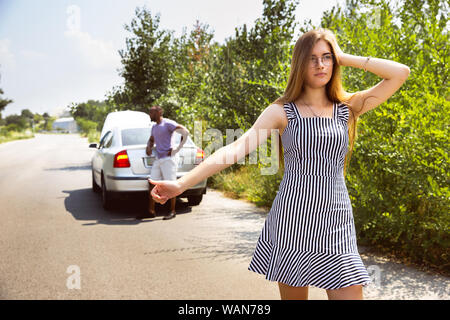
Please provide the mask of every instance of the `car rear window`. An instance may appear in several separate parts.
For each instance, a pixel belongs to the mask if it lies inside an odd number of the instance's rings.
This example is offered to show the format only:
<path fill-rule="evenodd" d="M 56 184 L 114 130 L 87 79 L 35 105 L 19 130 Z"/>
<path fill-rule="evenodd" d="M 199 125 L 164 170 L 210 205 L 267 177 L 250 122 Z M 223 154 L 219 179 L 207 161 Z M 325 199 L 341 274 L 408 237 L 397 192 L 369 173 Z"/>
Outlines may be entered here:
<path fill-rule="evenodd" d="M 151 132 L 151 128 L 134 128 L 130 129 L 122 129 L 122 145 L 124 146 L 144 144 L 148 144 L 147 143 L 150 137 Z M 181 134 L 175 131 L 172 136 L 172 146 L 174 147 L 178 146 L 181 140 Z M 188 138 L 184 146 L 196 146 L 189 135 Z"/>
<path fill-rule="evenodd" d="M 150 137 L 151 129 L 150 127 L 148 128 L 141 128 L 123 129 L 121 133 L 122 135 L 122 145 L 125 146 L 134 145 L 147 144 L 147 143 Z"/>

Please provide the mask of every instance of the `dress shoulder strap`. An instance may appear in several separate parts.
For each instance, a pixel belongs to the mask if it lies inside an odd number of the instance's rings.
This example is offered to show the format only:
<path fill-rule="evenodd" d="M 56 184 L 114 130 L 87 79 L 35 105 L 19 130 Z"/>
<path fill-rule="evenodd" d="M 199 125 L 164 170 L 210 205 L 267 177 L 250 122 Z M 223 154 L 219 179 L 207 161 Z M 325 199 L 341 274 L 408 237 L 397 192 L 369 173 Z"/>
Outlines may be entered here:
<path fill-rule="evenodd" d="M 295 120 L 297 117 L 295 110 L 292 108 L 296 107 L 292 104 L 294 103 L 288 102 L 290 103 L 285 103 L 284 106 L 283 106 L 286 113 L 287 117 L 289 121 L 291 120 Z"/>
<path fill-rule="evenodd" d="M 349 116 L 349 111 L 348 106 L 343 103 L 339 102 L 337 104 L 337 110 L 338 118 L 346 123 L 348 122 Z"/>

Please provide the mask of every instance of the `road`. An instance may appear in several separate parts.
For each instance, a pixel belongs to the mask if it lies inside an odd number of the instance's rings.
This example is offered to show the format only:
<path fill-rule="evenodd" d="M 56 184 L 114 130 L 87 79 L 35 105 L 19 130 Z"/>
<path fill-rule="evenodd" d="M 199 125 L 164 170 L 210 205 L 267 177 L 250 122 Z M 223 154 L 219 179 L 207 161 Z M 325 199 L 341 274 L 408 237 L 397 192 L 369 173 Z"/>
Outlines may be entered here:
<path fill-rule="evenodd" d="M 200 205 L 190 208 L 185 201 L 177 201 L 177 218 L 166 221 L 162 220 L 163 210 L 156 218 L 140 220 L 134 219 L 146 211 L 145 197 L 134 197 L 119 201 L 114 211 L 106 212 L 101 207 L 100 195 L 92 192 L 90 160 L 94 150 L 88 148 L 88 140 L 75 134 L 37 134 L 35 138 L 0 144 L 0 197 L 2 222 L 0 226 L 0 299 L 238 299 L 279 299 L 278 285 L 247 269 L 267 212 L 245 201 L 226 198 L 220 192 L 209 189 Z M 379 281 L 364 290 L 365 299 L 449 299 L 450 279 L 437 275 L 429 274 L 377 257 L 361 253 L 365 265 L 369 266 Z M 310 287 L 310 299 L 327 299 L 325 290 Z"/>

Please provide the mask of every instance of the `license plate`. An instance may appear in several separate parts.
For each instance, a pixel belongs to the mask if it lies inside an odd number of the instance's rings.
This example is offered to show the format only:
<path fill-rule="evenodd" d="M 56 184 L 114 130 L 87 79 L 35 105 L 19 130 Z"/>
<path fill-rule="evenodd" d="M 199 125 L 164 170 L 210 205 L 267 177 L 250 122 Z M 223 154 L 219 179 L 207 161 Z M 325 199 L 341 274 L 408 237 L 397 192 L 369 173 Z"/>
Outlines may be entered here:
<path fill-rule="evenodd" d="M 147 167 L 148 166 L 152 166 L 154 162 L 156 159 L 156 157 L 152 156 L 150 157 L 146 157 L 145 159 Z M 178 162 L 178 168 L 181 168 L 183 165 L 183 157 L 180 156 Z"/>

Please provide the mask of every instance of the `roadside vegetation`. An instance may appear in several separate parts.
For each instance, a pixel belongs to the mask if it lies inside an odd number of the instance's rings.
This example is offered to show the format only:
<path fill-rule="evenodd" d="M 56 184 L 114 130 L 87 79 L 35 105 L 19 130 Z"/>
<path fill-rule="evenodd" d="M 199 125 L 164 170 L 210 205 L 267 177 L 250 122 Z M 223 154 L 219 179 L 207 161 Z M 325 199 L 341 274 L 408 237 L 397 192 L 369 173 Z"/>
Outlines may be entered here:
<path fill-rule="evenodd" d="M 91 143 L 99 140 L 99 131 L 107 114 L 112 111 L 133 110 L 147 112 L 152 105 L 161 105 L 165 116 L 183 124 L 194 134 L 194 121 L 201 122 L 201 136 L 209 127 L 219 130 L 225 143 L 228 129 L 247 131 L 262 111 L 283 93 L 288 77 L 293 46 L 300 35 L 312 28 L 323 27 L 333 30 L 343 51 L 355 55 L 376 57 L 394 60 L 409 66 L 411 73 L 404 85 L 389 100 L 361 117 L 358 122 L 358 133 L 346 178 L 346 182 L 352 203 L 359 244 L 413 263 L 435 269 L 450 276 L 450 169 L 449 152 L 450 95 L 448 83 L 450 59 L 448 25 L 448 1 L 440 0 L 394 1 L 356 0 L 347 1 L 344 7 L 334 6 L 324 13 L 319 25 L 313 25 L 311 21 L 296 22 L 294 12 L 300 2 L 293 0 L 262 0 L 264 5 L 263 13 L 252 26 L 237 26 L 234 33 L 223 43 L 214 42 L 214 33 L 207 24 L 196 21 L 191 30 L 176 38 L 172 31 L 162 29 L 159 24 L 160 18 L 145 7 L 135 9 L 135 17 L 125 28 L 129 32 L 124 49 L 120 50 L 122 68 L 118 71 L 125 84 L 113 88 L 105 94 L 105 100 L 71 104 L 70 111 Z M 211 178 L 208 184 L 235 197 L 243 198 L 265 207 L 270 207 L 278 189 L 282 174 L 261 175 L 262 163 L 252 165 L 234 165 Z M 342 67 L 343 84 L 348 93 L 366 89 L 381 81 L 376 75 L 354 68 Z M 205 149 L 211 142 L 204 139 L 201 148 Z M 2 122 L 5 128 L 11 123 Z"/>

